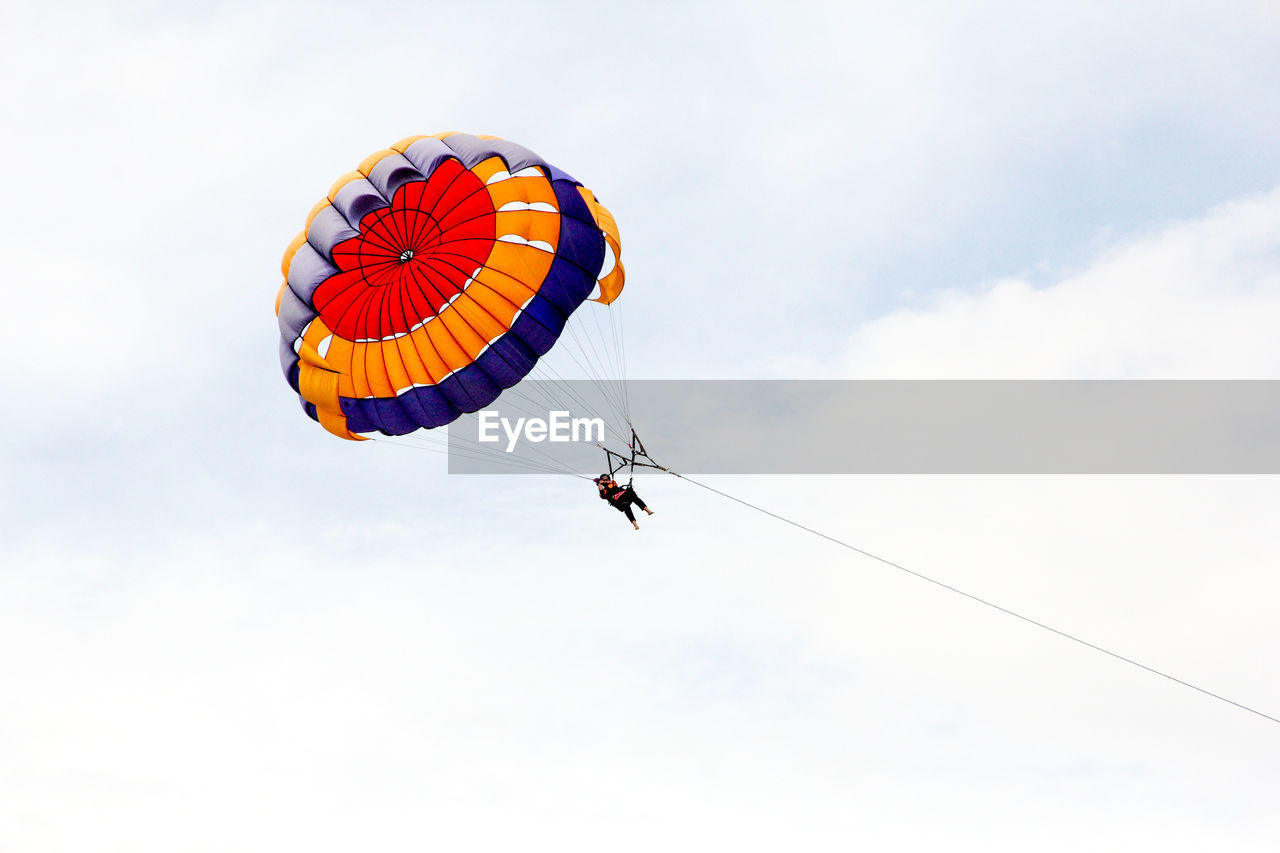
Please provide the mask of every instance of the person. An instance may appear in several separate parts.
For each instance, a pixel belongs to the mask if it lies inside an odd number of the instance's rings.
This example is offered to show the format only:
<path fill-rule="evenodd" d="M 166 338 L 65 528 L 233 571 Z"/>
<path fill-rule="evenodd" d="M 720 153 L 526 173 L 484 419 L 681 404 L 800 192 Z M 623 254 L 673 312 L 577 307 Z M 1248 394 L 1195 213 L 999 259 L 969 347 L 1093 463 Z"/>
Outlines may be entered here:
<path fill-rule="evenodd" d="M 616 482 L 610 474 L 603 474 L 594 480 L 598 488 L 600 498 L 609 502 L 612 507 L 624 513 L 637 531 L 639 527 L 631 508 L 632 503 L 649 515 L 654 513 L 636 493 L 630 485 L 623 487 Z"/>

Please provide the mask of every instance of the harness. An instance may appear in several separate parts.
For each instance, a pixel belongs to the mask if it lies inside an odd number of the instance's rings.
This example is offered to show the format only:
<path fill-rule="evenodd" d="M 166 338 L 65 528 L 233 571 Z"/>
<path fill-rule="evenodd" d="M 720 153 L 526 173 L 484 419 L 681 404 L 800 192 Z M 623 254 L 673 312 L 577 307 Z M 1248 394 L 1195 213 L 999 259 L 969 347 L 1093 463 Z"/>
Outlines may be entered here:
<path fill-rule="evenodd" d="M 658 464 L 648 455 L 642 441 L 631 427 L 631 441 L 627 445 L 629 454 L 621 453 L 599 445 L 606 454 L 606 460 L 611 478 L 624 468 L 628 469 L 628 488 L 632 485 L 636 467 L 649 468 L 664 471 L 669 470 L 665 467 Z"/>

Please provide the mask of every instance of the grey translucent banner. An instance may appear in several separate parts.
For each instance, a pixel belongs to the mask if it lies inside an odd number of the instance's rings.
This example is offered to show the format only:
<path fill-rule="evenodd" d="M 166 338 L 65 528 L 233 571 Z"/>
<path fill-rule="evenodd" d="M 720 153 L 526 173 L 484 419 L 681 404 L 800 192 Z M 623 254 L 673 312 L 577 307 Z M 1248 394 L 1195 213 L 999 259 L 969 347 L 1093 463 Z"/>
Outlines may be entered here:
<path fill-rule="evenodd" d="M 795 381 L 789 380 L 703 381 L 651 380 L 613 383 L 536 381 L 522 383 L 483 412 L 466 416 L 449 427 L 449 473 L 602 473 L 608 458 L 598 444 L 629 457 L 630 419 L 652 462 L 688 474 L 900 474 L 904 475 L 1059 474 L 1137 475 L 1280 474 L 1280 381 Z"/>

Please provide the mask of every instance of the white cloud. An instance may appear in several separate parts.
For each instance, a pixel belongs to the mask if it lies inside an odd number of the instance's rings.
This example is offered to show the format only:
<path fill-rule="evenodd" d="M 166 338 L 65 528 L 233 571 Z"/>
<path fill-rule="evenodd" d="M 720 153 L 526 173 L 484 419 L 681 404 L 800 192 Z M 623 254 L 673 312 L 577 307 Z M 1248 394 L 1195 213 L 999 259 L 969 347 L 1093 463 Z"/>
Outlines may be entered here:
<path fill-rule="evenodd" d="M 1195 221 L 1177 224 L 1104 253 L 1083 270 L 1044 285 L 1018 278 L 996 281 L 975 290 L 950 289 L 923 299 L 918 307 L 898 309 L 857 329 L 843 357 L 843 376 L 863 378 L 1280 378 L 1280 342 L 1275 321 L 1280 315 L 1280 189 L 1271 193 L 1222 205 Z"/>

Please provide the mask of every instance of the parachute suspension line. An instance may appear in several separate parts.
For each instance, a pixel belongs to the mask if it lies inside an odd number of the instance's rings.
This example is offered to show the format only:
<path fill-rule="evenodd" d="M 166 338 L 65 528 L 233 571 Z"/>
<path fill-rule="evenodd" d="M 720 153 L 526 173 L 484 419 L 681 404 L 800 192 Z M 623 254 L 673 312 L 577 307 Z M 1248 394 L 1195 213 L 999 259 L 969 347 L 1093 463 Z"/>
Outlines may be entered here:
<path fill-rule="evenodd" d="M 566 409 L 572 408 L 558 395 L 562 394 L 574 402 L 579 410 L 593 416 L 598 417 L 604 422 L 607 430 L 611 432 L 621 441 L 625 442 L 626 437 L 615 425 L 616 419 L 612 417 L 605 417 L 572 388 L 571 382 L 562 377 L 549 363 L 540 360 L 535 369 L 540 375 L 530 374 L 531 377 L 542 381 L 536 387 L 550 399 L 554 400 L 559 408 Z M 605 402 L 617 414 L 616 407 L 611 404 L 606 394 Z M 599 381 L 592 380 L 594 385 L 604 391 Z M 552 392 L 552 388 L 559 390 Z"/>
<path fill-rule="evenodd" d="M 545 383 L 537 386 L 539 390 L 535 394 L 532 390 L 535 386 L 518 384 L 505 390 L 500 398 L 502 405 L 509 406 L 526 415 L 535 417 L 543 414 L 514 404 L 513 399 L 523 400 L 535 409 L 541 407 L 547 410 L 568 410 L 572 408 L 555 388 L 555 383 Z M 579 400 L 580 408 L 586 410 L 590 408 L 583 402 Z M 597 415 L 596 411 L 589 411 L 588 414 Z"/>
<path fill-rule="evenodd" d="M 591 358 L 574 332 L 572 319 L 560 341 L 562 345 L 539 361 L 527 378 L 538 380 L 532 387 L 537 388 L 536 394 L 541 394 L 557 402 L 557 406 L 562 409 L 576 408 L 580 412 L 599 418 L 605 425 L 607 431 L 611 433 L 620 441 L 626 442 L 625 427 L 621 425 L 626 421 L 616 393 L 592 366 Z M 571 359 L 598 391 L 600 399 L 611 413 L 607 418 L 573 389 L 572 382 L 561 375 L 554 365 L 556 354 Z M 582 352 L 585 362 L 575 354 L 570 344 L 574 344 Z M 575 403 L 573 407 L 563 404 L 566 397 Z M 531 386 L 517 386 L 527 391 L 531 391 Z"/>
<path fill-rule="evenodd" d="M 627 378 L 625 357 L 619 324 L 621 316 L 619 303 L 616 302 L 603 306 L 608 318 L 608 329 L 604 327 L 597 312 L 593 312 L 593 319 L 603 348 L 608 355 L 610 368 L 613 376 L 613 392 L 625 425 L 629 428 L 632 426 L 629 393 L 627 386 Z"/>
<path fill-rule="evenodd" d="M 625 423 L 626 417 L 618 388 L 596 368 L 596 364 L 603 364 L 603 359 L 599 354 L 593 342 L 592 344 L 593 355 L 588 356 L 584 354 L 591 379 L 619 422 Z M 572 340 L 580 349 L 584 349 L 583 342 L 575 331 L 570 336 Z"/>
<path fill-rule="evenodd" d="M 902 572 L 1068 640 L 1096 651 L 1192 690 L 1280 725 L 1280 719 L 1125 656 L 1043 623 L 995 603 L 928 576 L 827 534 L 678 473 L 664 468 L 667 473 L 680 479 L 739 504 L 804 531 Z"/>
<path fill-rule="evenodd" d="M 595 332 L 595 337 L 590 336 L 590 329 L 584 330 L 594 352 L 598 354 L 608 377 L 615 377 L 619 376 L 619 366 L 616 361 L 614 350 L 603 330 L 599 316 L 602 311 L 598 309 L 587 312 L 591 317 Z M 603 310 L 608 311 L 607 306 L 600 306 Z"/>
<path fill-rule="evenodd" d="M 622 398 L 622 378 L 620 374 L 620 365 L 612 351 L 616 346 L 616 340 L 610 340 L 603 330 L 596 310 L 588 310 L 596 331 L 595 337 L 591 333 L 591 326 L 583 318 L 580 323 L 569 322 L 566 327 L 570 339 L 583 355 L 585 366 L 592 378 L 623 420 L 628 420 Z M 576 312 L 574 317 L 579 318 L 583 312 Z M 608 310 L 609 306 L 599 306 Z M 595 370 L 596 365 L 602 370 Z M 591 352 L 587 352 L 588 344 Z"/>
<path fill-rule="evenodd" d="M 624 421 L 630 426 L 630 419 L 625 397 L 625 379 L 620 356 L 618 352 L 618 344 L 616 328 L 613 324 L 613 317 L 610 306 L 603 306 L 604 310 L 608 312 L 612 334 L 606 334 L 602 326 L 599 315 L 599 310 L 590 312 L 598 335 L 607 358 L 609 373 L 613 376 L 614 392 Z"/>
<path fill-rule="evenodd" d="M 613 331 L 613 338 L 616 344 L 621 368 L 621 373 L 623 400 L 628 427 L 632 427 L 631 416 L 631 404 L 628 381 L 624 328 L 621 306 L 615 302 L 608 306 L 611 327 Z"/>
<path fill-rule="evenodd" d="M 594 358 L 588 353 L 571 321 L 565 330 L 566 334 L 562 335 L 562 346 L 557 351 L 571 360 L 585 374 L 585 378 L 598 388 L 604 400 L 618 418 L 625 420 L 619 403 L 615 397 L 616 389 L 611 388 L 604 377 L 592 365 L 601 361 L 598 353 Z M 568 389 L 568 381 L 544 358 L 539 360 L 528 378 L 537 378 L 548 377 L 551 381 Z M 572 343 L 582 355 L 581 360 L 568 344 Z M 582 408 L 591 409 L 579 399 Z"/>

